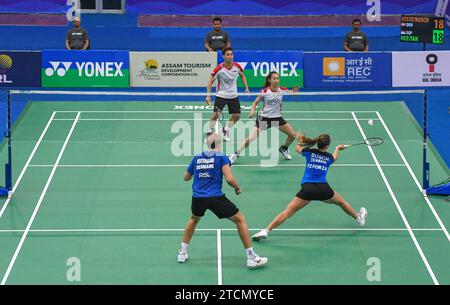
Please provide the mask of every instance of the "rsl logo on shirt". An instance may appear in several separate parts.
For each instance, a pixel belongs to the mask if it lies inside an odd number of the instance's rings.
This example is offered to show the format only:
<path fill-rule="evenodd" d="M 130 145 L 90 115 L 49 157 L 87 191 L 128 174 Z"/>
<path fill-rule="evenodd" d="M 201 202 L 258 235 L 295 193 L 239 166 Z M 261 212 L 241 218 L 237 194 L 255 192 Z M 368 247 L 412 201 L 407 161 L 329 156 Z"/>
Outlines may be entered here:
<path fill-rule="evenodd" d="M 237 78 L 239 74 L 238 70 L 236 69 L 226 70 L 228 69 L 222 69 L 223 73 L 220 78 L 220 82 L 221 82 L 229 86 L 233 85 L 234 82 Z"/>
<path fill-rule="evenodd" d="M 271 94 L 266 97 L 265 102 L 268 105 L 276 105 L 281 103 L 281 96 L 277 94 Z"/>

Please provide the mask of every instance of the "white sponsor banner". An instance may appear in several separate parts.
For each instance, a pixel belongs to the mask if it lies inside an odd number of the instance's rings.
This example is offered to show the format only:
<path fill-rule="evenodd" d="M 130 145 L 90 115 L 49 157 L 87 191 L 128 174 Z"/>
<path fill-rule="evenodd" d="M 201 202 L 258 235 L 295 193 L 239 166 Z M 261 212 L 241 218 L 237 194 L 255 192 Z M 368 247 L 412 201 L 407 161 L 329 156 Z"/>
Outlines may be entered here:
<path fill-rule="evenodd" d="M 420 52 L 393 52 L 392 55 L 393 56 L 392 61 L 393 66 L 392 71 L 393 87 L 429 87 L 450 86 L 450 51 L 422 51 Z"/>
<path fill-rule="evenodd" d="M 205 87 L 210 76 L 213 70 L 217 65 L 217 53 L 213 52 L 130 52 L 130 83 L 131 87 Z"/>

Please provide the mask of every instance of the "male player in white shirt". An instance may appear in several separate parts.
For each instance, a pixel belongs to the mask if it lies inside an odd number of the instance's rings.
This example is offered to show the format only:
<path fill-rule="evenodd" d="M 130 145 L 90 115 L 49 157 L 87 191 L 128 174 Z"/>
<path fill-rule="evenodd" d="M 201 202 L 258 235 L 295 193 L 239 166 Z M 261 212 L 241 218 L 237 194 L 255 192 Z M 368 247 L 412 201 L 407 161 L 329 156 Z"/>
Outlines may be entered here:
<path fill-rule="evenodd" d="M 224 61 L 215 68 L 211 75 L 207 85 L 207 90 L 206 103 L 211 106 L 211 98 L 210 96 L 213 83 L 217 80 L 216 95 L 213 113 L 210 120 L 210 130 L 207 134 L 212 134 L 220 113 L 221 113 L 226 105 L 228 105 L 228 110 L 231 115 L 226 125 L 222 129 L 223 138 L 225 141 L 229 141 L 229 132 L 234 125 L 240 118 L 241 109 L 237 89 L 237 79 L 239 75 L 242 79 L 245 88 L 245 92 L 249 93 L 248 85 L 242 67 L 237 63 L 233 61 L 234 57 L 233 53 L 233 49 L 229 47 L 222 50 Z"/>

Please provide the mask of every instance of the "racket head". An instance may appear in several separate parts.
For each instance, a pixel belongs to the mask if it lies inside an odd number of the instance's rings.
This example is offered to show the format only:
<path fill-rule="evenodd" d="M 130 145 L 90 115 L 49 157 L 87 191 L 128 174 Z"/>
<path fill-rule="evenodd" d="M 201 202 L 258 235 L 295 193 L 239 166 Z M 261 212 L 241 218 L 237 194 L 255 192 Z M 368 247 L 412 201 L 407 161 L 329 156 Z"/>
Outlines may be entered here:
<path fill-rule="evenodd" d="M 368 138 L 363 142 L 367 145 L 370 146 L 378 146 L 383 144 L 385 140 L 379 137 L 370 137 L 372 138 Z"/>

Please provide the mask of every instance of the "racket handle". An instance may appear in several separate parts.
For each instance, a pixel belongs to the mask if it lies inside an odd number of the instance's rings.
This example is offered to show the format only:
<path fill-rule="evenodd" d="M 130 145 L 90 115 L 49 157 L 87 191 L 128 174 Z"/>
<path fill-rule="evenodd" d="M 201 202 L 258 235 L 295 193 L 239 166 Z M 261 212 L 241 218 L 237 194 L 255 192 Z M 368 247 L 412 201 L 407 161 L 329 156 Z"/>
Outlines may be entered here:
<path fill-rule="evenodd" d="M 351 145 L 344 145 L 345 148 L 351 147 Z"/>

